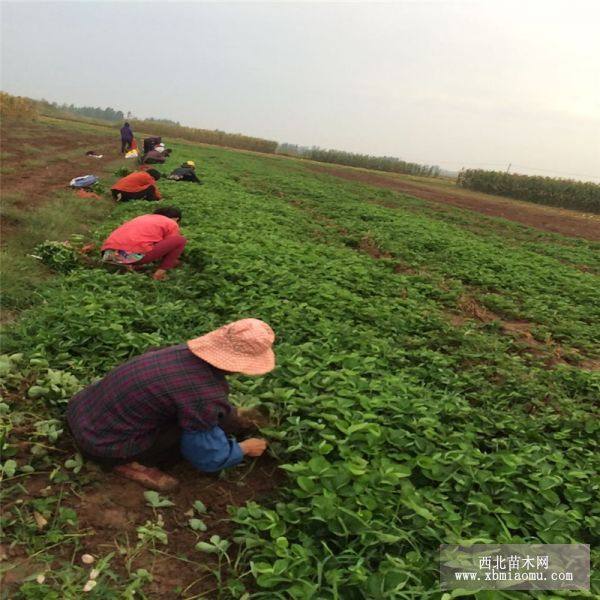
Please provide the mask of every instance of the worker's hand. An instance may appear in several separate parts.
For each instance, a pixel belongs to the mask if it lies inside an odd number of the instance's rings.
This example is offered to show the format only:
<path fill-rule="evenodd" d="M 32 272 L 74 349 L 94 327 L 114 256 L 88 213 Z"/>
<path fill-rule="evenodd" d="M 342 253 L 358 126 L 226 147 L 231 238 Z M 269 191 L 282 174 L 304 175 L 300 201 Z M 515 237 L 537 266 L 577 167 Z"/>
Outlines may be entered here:
<path fill-rule="evenodd" d="M 159 281 L 163 280 L 167 278 L 167 274 L 166 270 L 162 269 L 157 269 L 153 275 L 152 278 L 155 280 Z"/>
<path fill-rule="evenodd" d="M 252 457 L 257 457 L 263 454 L 267 447 L 267 441 L 263 439 L 259 438 L 250 438 L 239 443 L 239 445 L 242 450 L 243 454 Z"/>

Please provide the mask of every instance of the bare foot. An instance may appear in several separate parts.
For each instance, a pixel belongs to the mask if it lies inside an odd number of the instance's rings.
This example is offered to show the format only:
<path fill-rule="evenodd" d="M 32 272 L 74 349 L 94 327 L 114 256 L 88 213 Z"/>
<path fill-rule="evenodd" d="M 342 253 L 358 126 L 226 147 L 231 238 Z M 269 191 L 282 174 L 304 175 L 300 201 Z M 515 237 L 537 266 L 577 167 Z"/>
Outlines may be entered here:
<path fill-rule="evenodd" d="M 169 491 L 175 489 L 179 484 L 178 480 L 156 468 L 148 467 L 135 462 L 114 467 L 113 471 L 123 477 L 135 481 L 146 488 L 158 491 Z"/>

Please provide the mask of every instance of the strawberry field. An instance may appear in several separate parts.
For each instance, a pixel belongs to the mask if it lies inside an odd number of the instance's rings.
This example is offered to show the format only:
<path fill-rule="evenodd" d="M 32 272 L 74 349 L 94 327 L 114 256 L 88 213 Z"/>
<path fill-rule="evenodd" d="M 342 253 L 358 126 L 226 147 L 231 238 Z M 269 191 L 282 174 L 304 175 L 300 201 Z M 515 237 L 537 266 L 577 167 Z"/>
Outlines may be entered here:
<path fill-rule="evenodd" d="M 600 395 L 600 245 L 542 232 L 458 210 L 437 212 L 424 202 L 397 193 L 314 174 L 300 162 L 210 148 L 174 145 L 171 166 L 193 158 L 205 182 L 202 187 L 160 180 L 166 201 L 183 209 L 182 229 L 189 241 L 184 262 L 164 283 L 136 273 L 114 274 L 99 266 L 82 265 L 52 279 L 33 308 L 6 332 L 2 358 L 3 476 L 4 576 L 12 574 L 10 598 L 80 598 L 86 582 L 95 581 L 86 597 L 95 598 L 444 599 L 471 595 L 479 599 L 598 597 L 600 582 L 594 574 L 591 592 L 441 592 L 438 581 L 438 545 L 445 543 L 594 543 L 600 534 L 600 480 L 598 399 Z M 95 529 L 83 526 L 76 506 L 105 481 L 71 449 L 61 414 L 73 393 L 121 362 L 152 347 L 178 343 L 230 321 L 250 316 L 266 320 L 277 333 L 278 369 L 263 378 L 231 377 L 233 403 L 268 408 L 271 424 L 263 431 L 278 467 L 277 489 L 230 510 L 230 529 L 201 525 L 208 503 L 199 489 L 196 505 L 179 507 L 168 497 L 140 497 L 147 505 L 143 520 L 126 522 L 105 545 L 94 545 Z M 120 222 L 149 210 L 148 203 L 134 202 L 118 207 L 96 237 L 98 242 Z M 174 576 L 181 564 L 181 581 L 170 589 L 156 588 L 156 560 L 167 553 Z M 259 468 L 248 462 L 222 476 L 230 484 L 251 482 Z M 78 558 L 93 545 L 97 572 L 94 579 Z M 202 589 L 183 568 L 192 564 L 199 577 L 207 564 L 210 584 Z M 179 543 L 182 529 L 192 542 L 186 548 Z M 599 554 L 591 551 L 596 573 Z"/>

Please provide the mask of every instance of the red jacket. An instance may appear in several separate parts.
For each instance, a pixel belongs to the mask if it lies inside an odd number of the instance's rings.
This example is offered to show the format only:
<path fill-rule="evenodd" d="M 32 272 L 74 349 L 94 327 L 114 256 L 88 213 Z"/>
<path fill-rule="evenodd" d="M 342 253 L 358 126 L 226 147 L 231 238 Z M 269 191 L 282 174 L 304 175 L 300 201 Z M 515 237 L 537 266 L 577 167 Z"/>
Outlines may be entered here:
<path fill-rule="evenodd" d="M 153 177 L 147 173 L 142 171 L 137 171 L 119 180 L 113 185 L 111 189 L 123 192 L 131 192 L 133 193 L 142 191 L 151 186 L 155 188 L 157 197 L 160 199 L 161 195 L 156 185 L 156 183 Z"/>
<path fill-rule="evenodd" d="M 109 249 L 114 250 L 122 250 L 129 253 L 147 253 L 152 249 L 155 244 L 172 235 L 176 235 L 180 234 L 179 226 L 175 220 L 162 215 L 146 214 L 137 217 L 123 224 L 111 233 L 102 246 L 101 251 Z"/>

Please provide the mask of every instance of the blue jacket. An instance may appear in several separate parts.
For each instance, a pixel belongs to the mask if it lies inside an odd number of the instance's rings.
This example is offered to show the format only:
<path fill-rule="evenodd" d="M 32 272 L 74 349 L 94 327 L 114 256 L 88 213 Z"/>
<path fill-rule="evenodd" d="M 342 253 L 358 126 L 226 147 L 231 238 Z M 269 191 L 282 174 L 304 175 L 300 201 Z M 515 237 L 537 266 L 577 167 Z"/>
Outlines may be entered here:
<path fill-rule="evenodd" d="M 238 443 L 232 438 L 228 438 L 220 427 L 216 426 L 207 431 L 199 431 L 183 430 L 181 438 L 181 453 L 197 469 L 204 472 L 215 472 L 239 464 L 243 459 L 243 453 Z"/>

